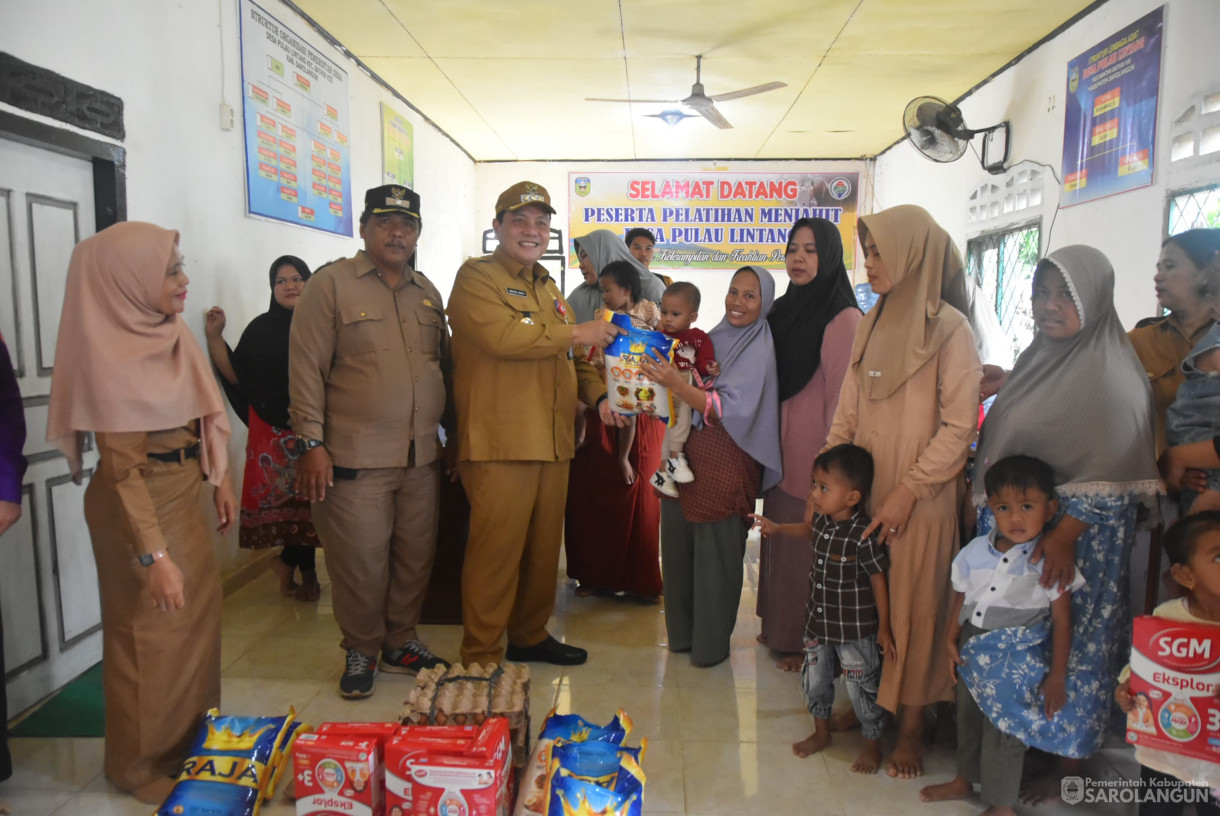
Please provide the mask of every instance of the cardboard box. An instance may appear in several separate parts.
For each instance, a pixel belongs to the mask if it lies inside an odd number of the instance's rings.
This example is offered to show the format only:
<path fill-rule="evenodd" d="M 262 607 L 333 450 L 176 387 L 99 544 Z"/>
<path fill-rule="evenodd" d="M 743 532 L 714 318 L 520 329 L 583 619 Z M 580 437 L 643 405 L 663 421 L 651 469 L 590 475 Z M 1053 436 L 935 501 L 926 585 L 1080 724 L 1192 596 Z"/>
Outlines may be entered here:
<path fill-rule="evenodd" d="M 384 745 L 400 730 L 400 725 L 395 722 L 328 722 L 320 725 L 315 732 L 319 734 L 324 734 L 371 739 L 375 739 L 384 758 Z"/>
<path fill-rule="evenodd" d="M 385 816 L 384 774 L 377 739 L 316 733 L 300 735 L 293 746 L 293 761 L 297 816 L 333 816 L 337 814 L 350 814 L 354 816 Z"/>
<path fill-rule="evenodd" d="M 386 816 L 508 816 L 511 810 L 513 790 L 512 755 L 508 722 L 505 718 L 491 717 L 480 726 L 407 726 L 386 745 Z"/>
<path fill-rule="evenodd" d="M 1220 681 L 1220 626 L 1180 622 L 1154 616 L 1141 616 L 1134 620 L 1130 686 L 1137 705 L 1128 716 L 1127 741 L 1138 746 L 1153 748 L 1220 763 L 1220 704 L 1216 699 L 1217 685 Z"/>

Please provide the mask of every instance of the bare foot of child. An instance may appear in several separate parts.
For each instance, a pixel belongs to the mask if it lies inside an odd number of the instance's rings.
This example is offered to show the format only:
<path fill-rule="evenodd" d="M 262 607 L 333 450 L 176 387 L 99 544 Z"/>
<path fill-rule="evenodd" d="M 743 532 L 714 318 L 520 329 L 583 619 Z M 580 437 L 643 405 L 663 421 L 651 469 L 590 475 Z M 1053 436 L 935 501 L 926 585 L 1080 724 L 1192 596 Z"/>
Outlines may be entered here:
<path fill-rule="evenodd" d="M 843 712 L 832 717 L 830 721 L 831 725 L 829 730 L 836 732 L 848 731 L 860 727 L 861 724 L 854 710 L 850 708 Z"/>
<path fill-rule="evenodd" d="M 278 577 L 281 595 L 288 597 L 292 597 L 298 588 L 298 586 L 293 579 L 294 568 L 285 563 L 279 555 L 271 557 L 270 564 L 271 571 Z"/>
<path fill-rule="evenodd" d="M 948 782 L 924 787 L 920 792 L 920 800 L 925 803 L 968 799 L 973 795 L 973 786 L 971 782 L 959 776 Z"/>
<path fill-rule="evenodd" d="M 830 734 L 825 725 L 825 721 L 818 721 L 817 730 L 807 738 L 792 745 L 793 752 L 797 757 L 806 758 L 828 747 L 831 742 Z"/>
<path fill-rule="evenodd" d="M 853 764 L 851 770 L 856 773 L 867 774 L 873 774 L 877 772 L 881 762 L 881 756 L 879 744 L 876 740 L 865 740 L 865 746 Z"/>
<path fill-rule="evenodd" d="M 635 472 L 628 458 L 621 458 L 619 461 L 619 466 L 626 484 L 630 486 L 634 483 L 636 476 Z"/>
<path fill-rule="evenodd" d="M 786 672 L 799 672 L 803 668 L 804 660 L 803 654 L 787 654 L 776 662 L 776 666 L 780 669 Z"/>
<path fill-rule="evenodd" d="M 896 745 L 887 762 L 886 772 L 889 776 L 904 779 L 912 779 L 922 775 L 922 759 L 924 751 L 922 740 L 916 735 L 904 735 L 900 733 Z"/>

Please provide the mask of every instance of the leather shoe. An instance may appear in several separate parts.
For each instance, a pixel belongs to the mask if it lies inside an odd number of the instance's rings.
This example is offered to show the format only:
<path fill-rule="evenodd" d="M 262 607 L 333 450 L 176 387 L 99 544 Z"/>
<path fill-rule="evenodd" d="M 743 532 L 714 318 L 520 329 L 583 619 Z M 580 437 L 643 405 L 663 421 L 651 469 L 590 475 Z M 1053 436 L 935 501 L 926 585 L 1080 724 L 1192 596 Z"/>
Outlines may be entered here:
<path fill-rule="evenodd" d="M 581 648 L 562 643 L 549 635 L 544 640 L 535 645 L 527 647 L 516 646 L 509 644 L 506 653 L 506 660 L 517 662 L 541 662 L 557 665 L 579 665 L 585 663 L 588 657 L 587 651 Z"/>

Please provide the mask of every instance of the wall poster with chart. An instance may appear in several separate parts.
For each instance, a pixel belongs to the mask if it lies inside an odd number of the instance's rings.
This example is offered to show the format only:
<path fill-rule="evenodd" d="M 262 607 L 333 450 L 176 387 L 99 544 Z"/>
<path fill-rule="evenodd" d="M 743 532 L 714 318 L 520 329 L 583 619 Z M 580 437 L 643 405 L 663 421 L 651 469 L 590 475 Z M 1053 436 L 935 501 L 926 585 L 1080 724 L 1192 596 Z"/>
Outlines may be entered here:
<path fill-rule="evenodd" d="M 382 143 L 382 183 L 413 186 L 413 126 L 408 120 L 398 114 L 385 103 L 381 103 Z"/>
<path fill-rule="evenodd" d="M 1157 113 L 1163 33 L 1163 5 L 1115 33 L 1068 63 L 1062 171 L 1061 206 L 1067 206 L 1150 185 L 1153 181 Z"/>
<path fill-rule="evenodd" d="M 248 213 L 348 236 L 353 235 L 347 73 L 258 5 L 248 0 L 240 0 L 243 104 Z"/>

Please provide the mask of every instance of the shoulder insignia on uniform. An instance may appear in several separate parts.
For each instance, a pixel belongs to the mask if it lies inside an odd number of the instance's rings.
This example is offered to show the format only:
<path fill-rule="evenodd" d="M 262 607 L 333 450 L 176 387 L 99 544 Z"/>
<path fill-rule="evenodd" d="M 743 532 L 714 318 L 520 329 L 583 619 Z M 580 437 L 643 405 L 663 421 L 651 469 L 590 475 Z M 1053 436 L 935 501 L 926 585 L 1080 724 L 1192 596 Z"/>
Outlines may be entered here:
<path fill-rule="evenodd" d="M 313 274 L 320 272 L 329 267 L 351 259 L 347 258 L 339 258 L 325 263 L 315 269 L 314 270 Z"/>

